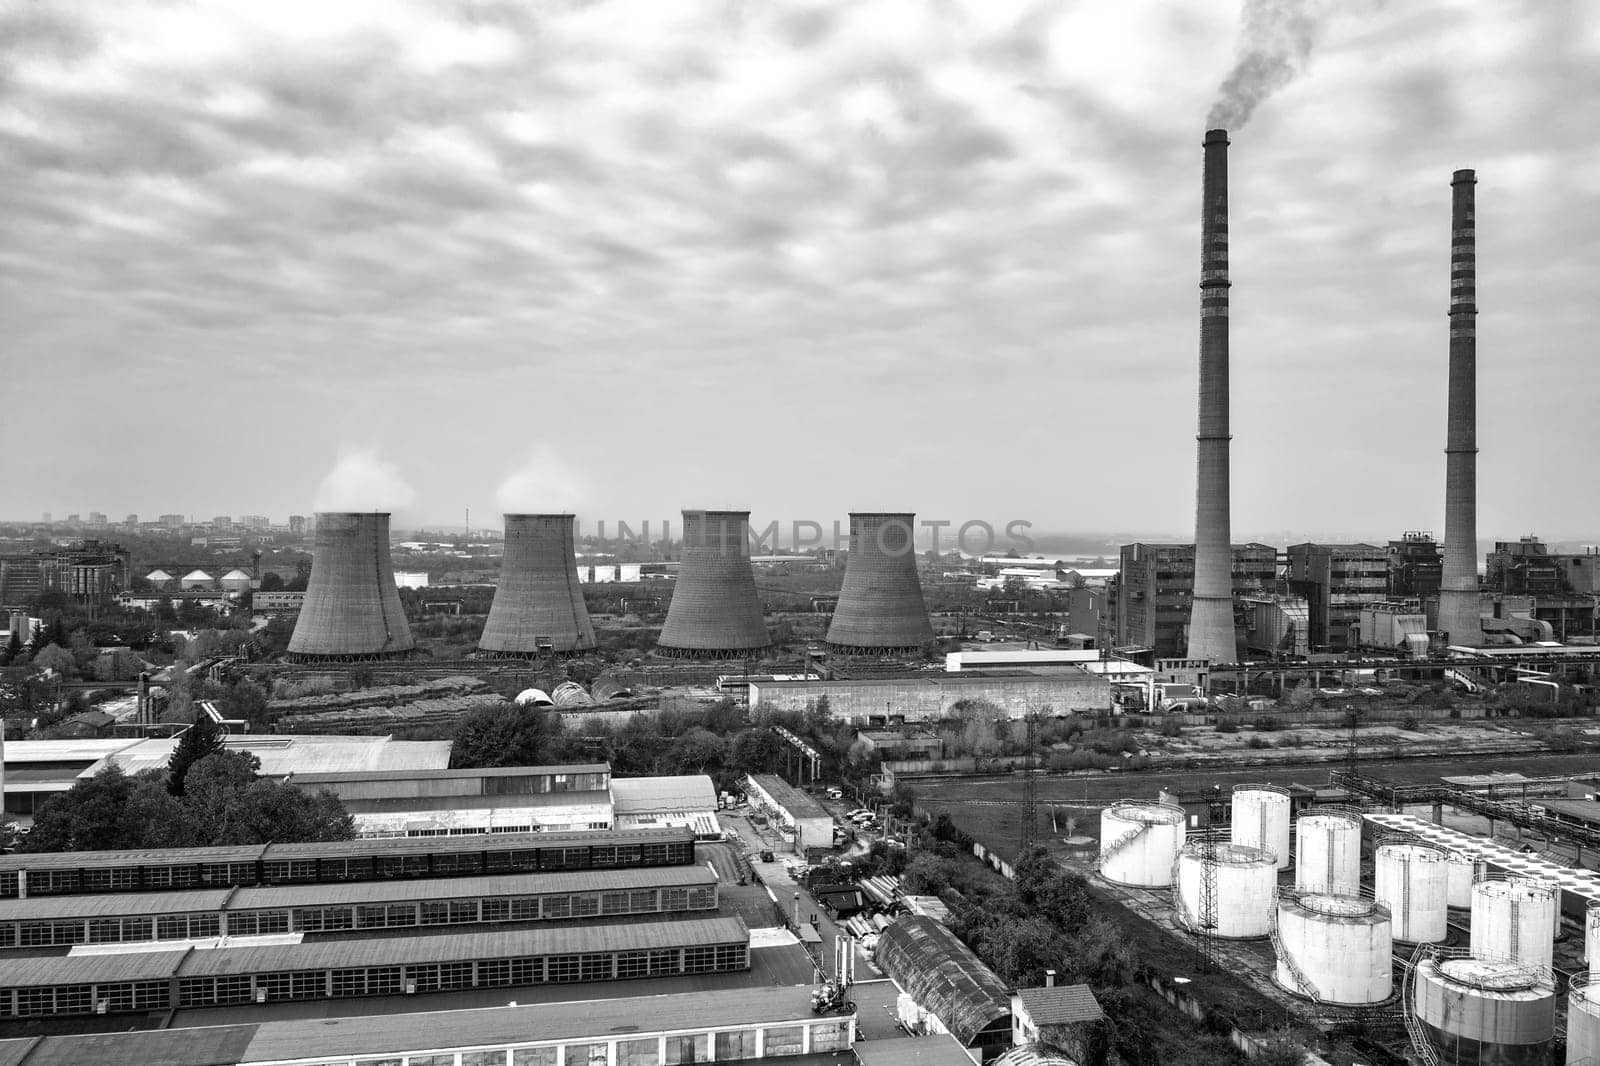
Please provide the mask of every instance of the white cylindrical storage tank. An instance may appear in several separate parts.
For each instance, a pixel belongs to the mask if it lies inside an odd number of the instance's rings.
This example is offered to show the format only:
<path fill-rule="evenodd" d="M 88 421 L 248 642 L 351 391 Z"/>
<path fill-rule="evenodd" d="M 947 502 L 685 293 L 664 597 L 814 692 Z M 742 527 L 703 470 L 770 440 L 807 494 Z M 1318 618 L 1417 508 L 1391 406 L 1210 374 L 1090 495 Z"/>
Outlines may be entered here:
<path fill-rule="evenodd" d="M 1393 939 L 1415 943 L 1435 943 L 1445 941 L 1448 931 L 1448 882 L 1450 857 L 1440 849 L 1421 844 L 1386 844 L 1375 851 L 1374 899 L 1391 911 Z"/>
<path fill-rule="evenodd" d="M 1276 910 L 1279 960 L 1274 974 L 1278 983 L 1292 993 L 1336 1005 L 1369 1005 L 1384 1002 L 1392 992 L 1392 943 L 1388 910 L 1365 899 L 1317 894 L 1280 897 Z"/>
<path fill-rule="evenodd" d="M 1175 889 L 1179 920 L 1189 930 L 1224 938 L 1243 939 L 1266 937 L 1269 933 L 1277 876 L 1276 859 L 1265 850 L 1226 843 L 1191 842 L 1183 847 L 1176 864 Z M 1208 865 L 1213 872 L 1212 892 L 1207 893 L 1205 883 Z"/>
<path fill-rule="evenodd" d="M 1555 1031 L 1555 994 L 1549 971 L 1501 961 L 1461 958 L 1421 962 L 1416 969 L 1412 1009 L 1443 1064 L 1550 1064 Z"/>
<path fill-rule="evenodd" d="M 1148 801 L 1122 800 L 1102 811 L 1099 862 L 1100 874 L 1111 882 L 1136 887 L 1167 887 L 1171 885 L 1175 860 L 1186 839 L 1186 811 L 1177 805 Z"/>
<path fill-rule="evenodd" d="M 1314 808 L 1303 811 L 1295 821 L 1295 883 L 1297 891 L 1332 895 L 1355 896 L 1360 895 L 1362 823 L 1360 812 L 1354 809 Z"/>
<path fill-rule="evenodd" d="M 1575 975 L 1569 982 L 1570 993 L 1567 1021 L 1567 1063 L 1600 1063 L 1600 984 L 1596 980 L 1596 973 L 1591 969 L 1590 973 Z"/>
<path fill-rule="evenodd" d="M 1243 784 L 1234 786 L 1231 798 L 1231 822 L 1230 839 L 1233 844 L 1264 849 L 1274 853 L 1278 870 L 1287 869 L 1292 859 L 1290 843 L 1290 798 L 1287 789 L 1274 785 Z"/>
<path fill-rule="evenodd" d="M 1585 918 L 1585 950 L 1584 959 L 1591 973 L 1600 971 L 1600 902 L 1591 902 L 1587 908 Z"/>
<path fill-rule="evenodd" d="M 1552 912 L 1555 905 L 1552 887 L 1520 878 L 1481 880 L 1474 885 L 1470 929 L 1470 950 L 1473 957 L 1485 960 L 1515 961 L 1524 965 L 1550 969 L 1553 957 Z"/>
<path fill-rule="evenodd" d="M 1466 910 L 1471 908 L 1473 884 L 1483 876 L 1486 866 L 1483 859 L 1473 851 L 1455 850 L 1448 853 L 1448 884 L 1447 888 L 1448 904 L 1449 908 Z"/>

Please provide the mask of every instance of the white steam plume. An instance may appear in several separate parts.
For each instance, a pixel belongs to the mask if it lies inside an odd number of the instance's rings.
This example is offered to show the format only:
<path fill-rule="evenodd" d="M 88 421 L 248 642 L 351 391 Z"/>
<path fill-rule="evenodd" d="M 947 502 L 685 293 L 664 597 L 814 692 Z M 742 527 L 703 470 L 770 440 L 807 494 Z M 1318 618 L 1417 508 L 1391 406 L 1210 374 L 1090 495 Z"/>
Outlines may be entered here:
<path fill-rule="evenodd" d="M 497 502 L 503 513 L 577 513 L 587 503 L 581 478 L 549 448 L 543 446 L 534 449 L 522 466 L 502 481 L 497 492 Z"/>
<path fill-rule="evenodd" d="M 382 460 L 375 449 L 343 447 L 334 467 L 319 484 L 313 506 L 317 512 L 359 511 L 389 511 L 410 506 L 416 495 L 393 465 Z"/>
<path fill-rule="evenodd" d="M 1325 12 L 1319 0 L 1243 0 L 1236 64 L 1220 84 L 1218 98 L 1207 117 L 1207 128 L 1242 129 L 1260 103 L 1303 73 Z"/>

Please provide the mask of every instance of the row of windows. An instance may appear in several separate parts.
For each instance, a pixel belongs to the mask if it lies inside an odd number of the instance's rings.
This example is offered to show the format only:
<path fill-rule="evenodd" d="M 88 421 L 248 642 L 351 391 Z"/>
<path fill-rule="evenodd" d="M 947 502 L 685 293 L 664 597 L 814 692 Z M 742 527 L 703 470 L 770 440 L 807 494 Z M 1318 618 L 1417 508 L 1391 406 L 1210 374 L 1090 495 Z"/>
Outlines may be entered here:
<path fill-rule="evenodd" d="M 510 872 L 624 868 L 693 864 L 694 842 L 682 840 L 637 844 L 590 844 L 530 848 L 522 850 L 449 852 L 418 855 L 382 855 L 313 859 L 273 859 L 239 862 L 159 864 L 89 868 L 30 870 L 27 875 L 27 896 L 35 896 L 192 888 L 403 879 Z M 15 898 L 20 894 L 17 870 L 0 871 L 0 898 Z"/>
<path fill-rule="evenodd" d="M 710 885 L 691 888 L 649 889 L 520 897 L 509 897 L 229 912 L 228 933 L 234 937 L 288 933 L 551 920 L 582 917 L 714 910 L 717 906 L 716 888 Z M 220 919 L 216 913 L 200 912 L 186 914 L 98 919 L 61 919 L 27 922 L 0 922 L 0 948 L 207 938 L 220 935 Z"/>
<path fill-rule="evenodd" d="M 186 977 L 178 979 L 175 1002 L 167 981 L 0 989 L 0 1015 L 17 1017 L 153 1010 L 274 1001 L 388 995 L 552 983 L 566 983 L 744 970 L 749 966 L 747 945 L 734 944 L 573 955 L 509 958 L 472 961 L 292 971 L 255 974 Z"/>

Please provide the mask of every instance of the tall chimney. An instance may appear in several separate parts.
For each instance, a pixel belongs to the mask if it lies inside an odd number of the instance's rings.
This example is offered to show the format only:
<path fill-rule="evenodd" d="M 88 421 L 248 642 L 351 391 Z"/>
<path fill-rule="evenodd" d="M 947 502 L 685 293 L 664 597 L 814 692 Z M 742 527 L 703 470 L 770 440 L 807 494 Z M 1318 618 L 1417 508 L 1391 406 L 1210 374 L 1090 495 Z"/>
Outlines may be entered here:
<path fill-rule="evenodd" d="M 1478 646 L 1484 643 L 1479 606 L 1476 533 L 1476 432 L 1475 173 L 1471 170 L 1456 170 L 1452 179 L 1452 223 L 1447 420 L 1445 529 L 1438 625 L 1452 645 Z"/>
<path fill-rule="evenodd" d="M 1232 594 L 1229 465 L 1229 307 L 1227 131 L 1215 128 L 1205 133 L 1202 211 L 1202 254 L 1195 564 L 1187 656 L 1228 664 L 1237 660 Z"/>
<path fill-rule="evenodd" d="M 575 516 L 570 514 L 505 514 L 504 519 L 504 554 L 499 581 L 478 647 L 481 652 L 498 657 L 535 657 L 541 642 L 548 642 L 558 654 L 592 650 L 596 643 L 577 572 L 575 552 Z"/>

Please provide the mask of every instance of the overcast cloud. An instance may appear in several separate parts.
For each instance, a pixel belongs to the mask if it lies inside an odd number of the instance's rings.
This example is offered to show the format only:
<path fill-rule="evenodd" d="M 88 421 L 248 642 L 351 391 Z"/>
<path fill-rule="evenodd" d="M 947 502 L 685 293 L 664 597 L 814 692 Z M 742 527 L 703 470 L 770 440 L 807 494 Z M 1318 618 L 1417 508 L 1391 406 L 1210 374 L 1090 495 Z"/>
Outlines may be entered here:
<path fill-rule="evenodd" d="M 341 453 L 370 455 L 416 491 L 400 520 L 456 521 L 467 506 L 490 525 L 501 486 L 541 484 L 528 456 L 549 456 L 563 493 L 605 519 L 673 518 L 682 506 L 746 506 L 762 522 L 906 508 L 930 517 L 1028 519 L 1045 528 L 1192 529 L 1201 133 L 1239 42 L 1239 7 L 1228 3 L 774 2 L 88 2 L 0 3 L 0 304 L 8 460 L 1 474 L 5 517 L 70 512 L 304 513 Z M 1442 525 L 1450 172 L 1479 170 L 1480 533 L 1594 537 L 1599 375 L 1594 347 L 1600 250 L 1600 6 L 1580 0 L 1419 0 L 1329 5 L 1306 58 L 1232 139 L 1234 529 L 1317 529 L 1375 537 Z"/>

